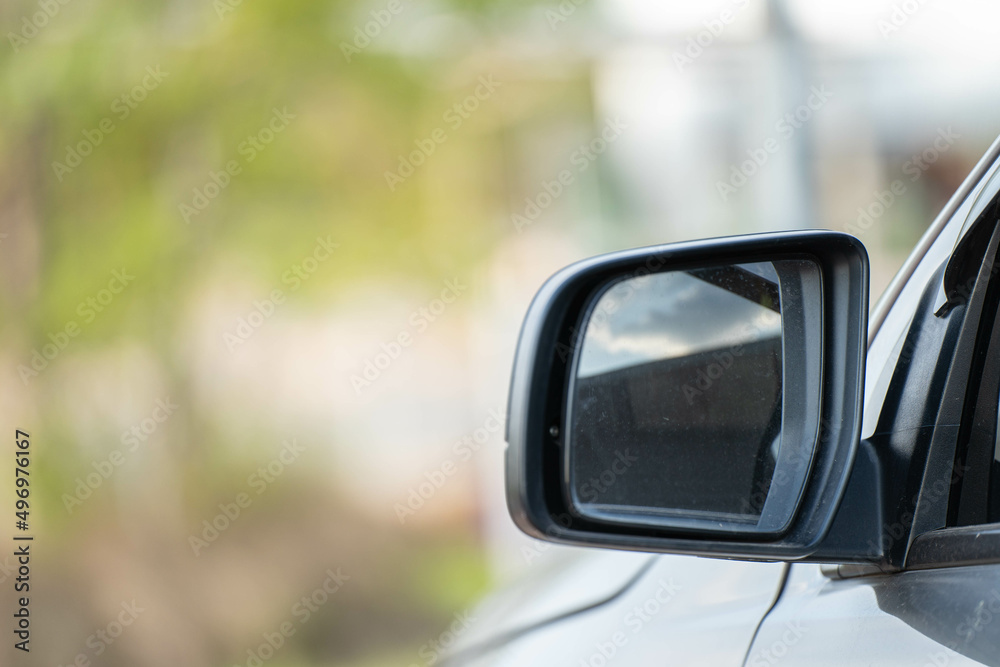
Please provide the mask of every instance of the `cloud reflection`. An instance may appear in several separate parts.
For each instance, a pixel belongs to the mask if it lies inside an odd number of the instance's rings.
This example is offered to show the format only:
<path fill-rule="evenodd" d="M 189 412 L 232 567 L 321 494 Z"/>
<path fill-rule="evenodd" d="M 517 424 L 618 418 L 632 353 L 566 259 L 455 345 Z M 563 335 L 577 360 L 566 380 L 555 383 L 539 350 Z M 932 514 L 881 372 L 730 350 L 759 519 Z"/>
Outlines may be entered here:
<path fill-rule="evenodd" d="M 615 284 L 603 294 L 591 312 L 580 356 L 577 377 L 588 377 L 659 360 L 680 357 L 779 336 L 781 332 L 780 316 L 772 310 L 681 271 L 674 271 L 626 280 Z M 770 262 L 740 266 L 776 283 L 777 276 Z"/>

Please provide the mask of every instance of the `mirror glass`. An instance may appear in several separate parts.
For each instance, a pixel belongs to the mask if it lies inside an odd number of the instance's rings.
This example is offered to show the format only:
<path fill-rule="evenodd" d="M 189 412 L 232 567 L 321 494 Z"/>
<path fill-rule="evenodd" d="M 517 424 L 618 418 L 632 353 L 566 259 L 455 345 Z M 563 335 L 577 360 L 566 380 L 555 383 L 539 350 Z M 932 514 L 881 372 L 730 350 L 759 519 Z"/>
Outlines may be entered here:
<path fill-rule="evenodd" d="M 692 268 L 614 280 L 594 295 L 577 341 L 569 399 L 566 461 L 570 506 L 586 518 L 620 520 L 623 515 L 666 517 L 669 525 L 719 520 L 748 524 L 766 523 L 772 528 L 788 521 L 803 484 L 812 450 L 800 432 L 783 431 L 786 392 L 818 393 L 818 368 L 810 380 L 809 347 L 819 345 L 819 336 L 810 342 L 808 332 L 818 330 L 821 313 L 820 274 L 816 264 L 807 260 L 776 261 Z M 782 496 L 782 503 L 772 504 L 766 522 L 762 520 L 769 497 Z"/>

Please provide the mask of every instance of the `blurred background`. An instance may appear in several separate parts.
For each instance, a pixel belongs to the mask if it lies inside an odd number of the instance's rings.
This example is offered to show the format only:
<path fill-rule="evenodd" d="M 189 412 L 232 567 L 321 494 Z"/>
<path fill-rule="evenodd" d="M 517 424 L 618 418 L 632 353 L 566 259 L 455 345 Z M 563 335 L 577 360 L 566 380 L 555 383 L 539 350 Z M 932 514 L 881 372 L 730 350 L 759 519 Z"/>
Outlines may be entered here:
<path fill-rule="evenodd" d="M 268 2 L 233 0 L 6 0 L 0 7 L 0 175 L 0 413 L 4 430 L 28 430 L 32 441 L 32 652 L 24 664 L 349 666 L 428 665 L 466 628 L 477 600 L 517 579 L 564 566 L 578 554 L 521 537 L 507 518 L 502 487 L 503 422 L 508 376 L 520 321 L 535 290 L 556 268 L 589 255 L 635 246 L 755 231 L 824 227 L 858 234 L 873 257 L 873 302 L 937 212 L 1000 131 L 999 7 L 988 2 L 728 0 L 687 3 L 660 0 Z M 11 610 L 14 558 L 0 554 L 0 601 Z M 13 508 L 13 460 L 0 463 L 0 497 Z M 22 664 L 6 640 L 0 662 Z M 13 519 L 0 525 L 0 539 L 9 545 Z"/>

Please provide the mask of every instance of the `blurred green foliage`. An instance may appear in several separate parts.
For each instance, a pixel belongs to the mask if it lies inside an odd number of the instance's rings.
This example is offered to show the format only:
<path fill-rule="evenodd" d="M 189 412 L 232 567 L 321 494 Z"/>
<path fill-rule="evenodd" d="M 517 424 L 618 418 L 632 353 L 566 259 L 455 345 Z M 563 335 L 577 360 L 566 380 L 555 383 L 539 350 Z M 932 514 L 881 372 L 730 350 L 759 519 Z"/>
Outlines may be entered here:
<path fill-rule="evenodd" d="M 51 641 L 41 653 L 46 660 L 68 662 L 107 615 L 96 591 L 126 595 L 127 583 L 158 590 L 162 609 L 129 639 L 134 652 L 109 651 L 102 664 L 234 664 L 295 596 L 333 561 L 355 574 L 350 586 L 271 665 L 417 663 L 416 649 L 488 587 L 487 567 L 474 525 L 461 522 L 425 533 L 369 525 L 312 462 L 292 470 L 203 555 L 192 559 L 186 535 L 242 490 L 254 464 L 272 456 L 284 434 L 261 413 L 244 415 L 257 435 L 239 443 L 192 391 L 193 368 L 184 332 L 204 286 L 227 276 L 280 286 L 283 274 L 329 235 L 341 250 L 295 293 L 296 308 L 320 310 L 344 287 L 387 276 L 435 287 L 444 275 L 470 275 L 509 228 L 503 216 L 503 146 L 518 118 L 556 108 L 586 109 L 586 87 L 576 82 L 533 88 L 506 77 L 519 66 L 500 58 L 493 46 L 504 26 L 522 22 L 534 3 L 479 0 L 428 5 L 403 2 L 403 13 L 349 63 L 341 49 L 384 3 L 291 1 L 275 2 L 67 0 L 30 39 L 13 38 L 39 9 L 37 2 L 13 0 L 0 7 L 6 38 L 0 53 L 0 209 L 4 227 L 0 338 L 13 364 L 24 364 L 72 320 L 81 326 L 70 351 L 28 384 L 11 372 L 10 386 L 29 388 L 5 410 L 12 419 L 32 418 L 39 447 L 37 492 L 46 547 L 40 621 Z M 149 354 L 154 372 L 185 408 L 164 427 L 156 446 L 127 457 L 129 496 L 112 479 L 70 514 L 63 497 L 119 444 L 122 425 L 97 412 L 82 422 L 73 400 L 82 394 L 99 403 L 102 387 L 130 394 Z M 485 73 L 494 73 L 507 87 L 449 137 L 413 176 L 392 193 L 383 174 L 442 122 L 443 113 L 470 93 Z M 83 320 L 79 305 L 106 288 L 113 269 L 135 274 L 135 281 L 91 322 Z M 276 109 L 295 117 L 250 161 L 240 145 L 266 128 Z M 182 212 L 235 159 L 241 170 L 187 223 Z M 434 33 L 413 45 L 406 35 L 419 21 L 437 17 L 467 31 Z M 149 67 L 166 75 L 150 86 Z M 145 481 L 143 469 L 164 477 Z M 109 349 L 114 363 L 100 361 Z"/>

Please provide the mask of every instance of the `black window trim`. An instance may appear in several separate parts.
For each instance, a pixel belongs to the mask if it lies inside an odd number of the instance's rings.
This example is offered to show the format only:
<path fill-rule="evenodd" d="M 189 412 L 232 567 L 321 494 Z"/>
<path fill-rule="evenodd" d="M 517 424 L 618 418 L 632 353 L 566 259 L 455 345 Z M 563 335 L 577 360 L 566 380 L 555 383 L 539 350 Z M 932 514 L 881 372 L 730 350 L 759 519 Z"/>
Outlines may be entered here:
<path fill-rule="evenodd" d="M 916 570 L 1000 563 L 1000 523 L 979 523 L 971 525 L 954 525 L 960 521 L 983 519 L 983 515 L 966 509 L 970 500 L 963 501 L 963 490 L 971 489 L 974 494 L 982 496 L 981 476 L 977 473 L 972 486 L 966 484 L 965 466 L 968 454 L 967 445 L 983 438 L 983 432 L 977 432 L 976 425 L 988 420 L 991 411 L 995 430 L 997 411 L 1000 407 L 1000 384 L 987 379 L 986 396 L 980 397 L 984 371 L 988 368 L 990 344 L 1000 345 L 1000 258 L 1000 226 L 991 205 L 986 226 L 989 231 L 983 237 L 989 239 L 974 285 L 966 302 L 969 308 L 958 345 L 967 349 L 969 366 L 966 384 L 960 395 L 963 399 L 962 420 L 951 466 L 952 482 L 945 525 L 915 535 L 906 554 L 904 570 Z M 946 392 L 945 399 L 958 398 L 957 392 Z M 967 356 L 961 352 L 957 357 Z"/>

